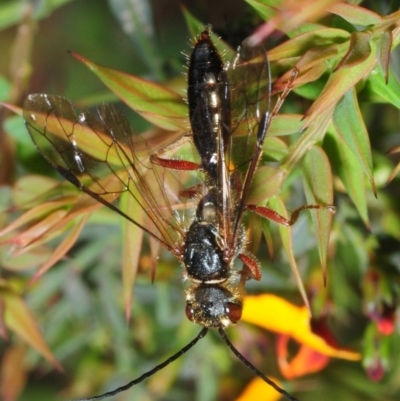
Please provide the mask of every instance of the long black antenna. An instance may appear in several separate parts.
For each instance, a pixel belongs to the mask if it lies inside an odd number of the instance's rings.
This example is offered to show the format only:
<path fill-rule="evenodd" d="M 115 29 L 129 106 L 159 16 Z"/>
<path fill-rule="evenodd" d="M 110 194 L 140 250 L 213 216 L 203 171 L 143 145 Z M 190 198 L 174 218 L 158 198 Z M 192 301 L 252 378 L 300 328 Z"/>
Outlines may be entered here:
<path fill-rule="evenodd" d="M 195 344 L 207 334 L 209 328 L 204 327 L 198 335 L 188 344 L 179 351 L 160 364 L 155 367 L 149 371 L 145 373 L 138 378 L 133 380 L 126 384 L 114 390 L 100 395 L 87 398 L 82 398 L 70 401 L 97 401 L 117 394 L 130 388 L 146 379 L 165 367 L 177 359 L 192 348 Z"/>
<path fill-rule="evenodd" d="M 290 401 L 299 401 L 298 399 L 292 396 L 280 387 L 274 382 L 266 376 L 260 371 L 249 361 L 235 348 L 228 338 L 223 328 L 219 328 L 218 331 L 220 335 L 234 355 L 248 368 L 265 382 Z"/>

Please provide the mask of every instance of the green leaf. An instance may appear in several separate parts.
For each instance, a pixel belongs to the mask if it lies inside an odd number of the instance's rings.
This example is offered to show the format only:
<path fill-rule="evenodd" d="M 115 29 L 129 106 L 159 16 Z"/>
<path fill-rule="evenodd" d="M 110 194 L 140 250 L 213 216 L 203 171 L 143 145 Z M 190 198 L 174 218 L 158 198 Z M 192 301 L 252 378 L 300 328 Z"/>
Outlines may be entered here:
<path fill-rule="evenodd" d="M 368 32 L 355 32 L 351 34 L 349 49 L 341 60 L 339 64 L 336 69 L 347 67 L 351 67 L 356 66 L 367 60 L 371 53 L 371 45 L 372 33 Z"/>
<path fill-rule="evenodd" d="M 372 187 L 374 193 L 376 196 L 376 189 L 372 169 L 373 169 L 372 160 L 371 147 L 367 130 L 364 123 L 363 118 L 359 109 L 358 104 L 357 96 L 354 89 L 347 92 L 338 104 L 333 115 L 333 122 L 337 132 L 356 158 L 367 177 Z"/>
<path fill-rule="evenodd" d="M 21 250 L 15 246 L 15 252 L 5 251 L 4 248 L 0 250 L 0 258 L 3 269 L 14 273 L 27 271 L 31 271 L 32 267 L 40 266 L 43 263 L 50 257 L 51 251 L 48 247 L 44 246 L 38 246 L 27 250 L 26 248 Z M 13 242 L 18 243 L 19 237 L 17 241 L 13 241 L 12 237 L 9 243 Z M 2 238 L 3 242 L 5 240 Z"/>
<path fill-rule="evenodd" d="M 333 170 L 340 178 L 345 186 L 346 190 L 356 207 L 360 215 L 367 227 L 369 226 L 366 191 L 363 168 L 362 167 L 354 155 L 344 143 L 340 136 L 336 132 L 334 136 L 330 135 L 326 136 L 324 144 L 324 149 L 329 156 Z"/>
<path fill-rule="evenodd" d="M 5 119 L 4 124 L 4 129 L 10 137 L 12 137 L 18 146 L 18 155 L 21 160 L 29 160 L 32 156 L 37 155 L 37 150 L 33 144 L 27 132 L 26 127 L 22 118 L 18 115 L 12 115 Z"/>
<path fill-rule="evenodd" d="M 331 123 L 333 111 L 333 107 L 332 107 L 322 110 L 319 115 L 307 116 L 305 124 L 302 125 L 306 128 L 298 140 L 290 148 L 286 157 L 282 162 L 281 169 L 286 171 L 287 175 L 302 158 L 306 154 L 310 148 L 323 139 L 328 128 Z"/>
<path fill-rule="evenodd" d="M 304 116 L 319 115 L 329 108 L 335 105 L 345 94 L 348 90 L 352 88 L 362 79 L 368 76 L 376 64 L 376 46 L 373 46 L 369 55 L 365 60 L 357 64 L 353 64 L 349 67 L 343 67 L 335 71 L 330 77 L 324 89 L 316 101 L 312 105 L 305 114 Z"/>
<path fill-rule="evenodd" d="M 308 204 L 317 204 L 323 206 L 333 205 L 333 188 L 331 167 L 328 159 L 325 153 L 320 147 L 314 146 L 307 153 L 304 159 L 302 172 L 305 191 Z M 328 209 L 318 209 L 310 210 L 316 233 L 319 255 L 323 271 L 324 277 L 326 277 L 326 267 L 327 255 L 332 219 L 333 215 Z"/>
<path fill-rule="evenodd" d="M 274 3 L 276 4 L 281 2 L 278 0 L 272 2 L 268 2 L 271 4 L 266 4 L 266 2 L 264 1 L 250 0 L 246 0 L 246 1 L 258 14 L 264 21 L 268 20 L 276 14 L 276 8 L 270 3 Z"/>
<path fill-rule="evenodd" d="M 256 173 L 252 181 L 251 187 L 251 191 L 249 195 L 248 204 L 259 204 L 263 202 L 277 194 L 281 189 L 284 176 L 280 170 L 269 166 L 263 166 L 258 168 Z"/>
<path fill-rule="evenodd" d="M 29 240 L 24 240 L 22 244 L 22 239 L 24 239 L 24 234 L 23 230 L 19 235 L 20 239 L 19 245 L 25 245 L 29 244 L 34 236 L 35 232 L 32 223 L 42 222 L 48 216 L 63 210 L 63 208 L 72 200 L 68 199 L 57 200 L 52 201 L 44 202 L 33 207 L 13 221 L 7 226 L 3 228 L 0 232 L 0 236 L 7 235 L 15 230 L 21 229 L 25 225 L 29 225 Z M 43 235 L 43 226 L 42 230 L 36 235 L 39 236 Z M 60 220 L 60 215 L 58 215 L 56 221 L 59 222 Z"/>
<path fill-rule="evenodd" d="M 277 161 L 282 159 L 287 155 L 288 151 L 288 147 L 286 143 L 282 140 L 280 138 L 272 137 L 267 137 L 263 145 L 263 156 Z"/>
<path fill-rule="evenodd" d="M 294 134 L 300 132 L 301 129 L 304 123 L 302 120 L 303 116 L 299 114 L 279 114 L 275 116 L 274 115 L 270 129 L 268 131 L 268 136 L 273 137 L 280 136 L 284 136 Z"/>
<path fill-rule="evenodd" d="M 10 83 L 4 76 L 0 75 L 0 101 L 6 101 L 9 97 L 11 87 Z"/>
<path fill-rule="evenodd" d="M 79 236 L 87 221 L 89 213 L 84 214 L 78 219 L 72 222 L 71 227 L 67 232 L 66 236 L 63 239 L 54 250 L 46 261 L 42 264 L 37 272 L 33 276 L 29 281 L 28 285 L 32 285 L 36 281 L 52 267 L 59 261 L 63 258 L 76 242 Z"/>
<path fill-rule="evenodd" d="M 6 326 L 24 341 L 34 348 L 55 367 L 60 370 L 62 370 L 61 366 L 55 358 L 45 341 L 41 333 L 33 316 L 23 300 L 17 292 L 8 284 L 4 280 L 0 280 L 0 301 L 2 301 L 4 308 L 4 319 Z"/>
<path fill-rule="evenodd" d="M 190 33 L 192 37 L 197 38 L 200 33 L 206 28 L 206 24 L 197 19 L 184 7 L 182 7 L 184 17 Z M 228 61 L 233 60 L 236 55 L 236 51 L 235 51 L 225 42 L 219 36 L 215 34 L 211 30 L 211 38 L 215 46 L 218 50 L 221 55 L 224 55 L 223 60 Z"/>
<path fill-rule="evenodd" d="M 400 84 L 396 76 L 392 72 L 389 68 L 388 75 L 388 83 L 385 82 L 385 78 L 380 67 L 377 65 L 369 76 L 368 80 L 364 89 L 365 91 L 372 92 L 372 96 L 378 97 L 377 101 L 389 102 L 400 110 Z"/>
<path fill-rule="evenodd" d="M 294 255 L 292 237 L 291 232 L 291 228 L 279 225 L 279 230 L 283 246 L 287 255 L 291 269 L 300 292 L 305 304 L 310 312 L 310 306 L 304 286 L 298 268 L 296 259 Z M 270 199 L 268 206 L 284 217 L 288 219 L 288 213 L 284 204 L 282 200 L 279 196 L 277 196 Z"/>
<path fill-rule="evenodd" d="M 351 4 L 344 3 L 340 3 L 334 5 L 330 7 L 329 11 L 334 14 L 338 15 L 350 23 L 354 25 L 368 26 L 378 24 L 382 21 L 382 17 L 368 9 Z"/>
<path fill-rule="evenodd" d="M 190 33 L 192 37 L 197 37 L 202 30 L 204 30 L 206 24 L 203 22 L 194 17 L 188 10 L 185 6 L 182 6 L 182 10 L 185 21 Z"/>
<path fill-rule="evenodd" d="M 142 60 L 146 63 L 148 70 L 159 80 L 163 80 L 162 63 L 159 50 L 156 46 L 154 20 L 150 4 L 147 0 L 138 0 L 134 1 L 124 0 L 109 0 L 109 5 L 116 18 L 117 18 L 121 27 L 136 47 Z"/>
<path fill-rule="evenodd" d="M 363 363 L 364 368 L 371 378 L 374 378 L 374 373 L 378 365 L 383 370 L 382 374 L 390 370 L 392 357 L 390 356 L 394 353 L 397 346 L 392 336 L 385 336 L 380 333 L 375 322 L 371 322 L 365 331 L 364 336 Z"/>
<path fill-rule="evenodd" d="M 290 39 L 298 36 L 301 34 L 304 34 L 310 32 L 323 28 L 327 27 L 323 25 L 318 23 L 313 23 L 309 22 L 299 26 L 295 28 L 291 31 L 286 33 Z"/>
<path fill-rule="evenodd" d="M 58 197 L 60 197 L 59 182 L 51 178 L 41 175 L 27 174 L 18 179 L 13 186 L 13 201 L 15 206 L 22 208 L 28 208 L 43 202 L 43 196 L 48 196 L 51 189 L 56 189 Z"/>
<path fill-rule="evenodd" d="M 300 35 L 268 51 L 268 56 L 270 61 L 279 61 L 286 58 L 299 57 L 303 55 L 307 51 L 312 48 L 339 44 L 348 41 L 350 37 L 350 33 L 340 29 L 330 28 L 323 27 Z"/>
<path fill-rule="evenodd" d="M 76 53 L 70 53 L 76 58 L 83 63 L 97 75 L 105 85 L 130 107 L 141 115 L 146 119 L 155 125 L 167 130 L 188 130 L 187 107 L 181 96 L 165 87 L 150 81 L 130 75 L 126 73 L 109 68 L 100 66 L 83 57 Z"/>
<path fill-rule="evenodd" d="M 27 13 L 29 5 L 28 4 L 25 0 L 11 0 L 13 1 L 3 2 L 0 6 L 0 30 L 10 27 L 21 22 L 25 18 L 27 17 Z M 43 18 L 47 16 L 54 10 L 74 0 L 51 0 L 53 1 L 35 2 L 30 5 L 34 6 L 33 11 L 33 18 L 36 20 Z"/>
<path fill-rule="evenodd" d="M 126 320 L 129 322 L 130 318 L 133 294 L 133 288 L 137 274 L 142 245 L 143 234 L 143 230 L 126 219 L 122 219 L 121 223 L 122 227 L 122 236 L 123 240 L 122 251 L 122 268 L 123 290 Z M 143 222 L 144 213 L 142 209 L 138 208 L 134 201 L 133 196 L 127 192 L 122 194 L 119 201 L 120 203 L 121 210 L 132 217 L 136 221 L 141 224 L 145 224 Z M 137 192 L 135 196 L 140 196 Z"/>
<path fill-rule="evenodd" d="M 379 39 L 378 46 L 378 59 L 384 73 L 385 77 L 385 82 L 388 82 L 389 65 L 390 59 L 390 55 L 393 42 L 393 35 L 391 31 L 384 31 Z"/>

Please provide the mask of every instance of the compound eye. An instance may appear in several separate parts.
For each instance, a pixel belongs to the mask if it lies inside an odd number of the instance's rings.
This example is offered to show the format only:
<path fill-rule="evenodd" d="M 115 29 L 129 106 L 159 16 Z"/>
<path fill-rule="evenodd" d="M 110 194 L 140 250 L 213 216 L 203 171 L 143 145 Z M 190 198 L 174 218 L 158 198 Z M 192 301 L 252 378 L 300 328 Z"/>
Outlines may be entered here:
<path fill-rule="evenodd" d="M 192 322 L 193 322 L 194 316 L 194 310 L 191 304 L 187 304 L 185 310 L 186 315 L 188 319 Z"/>
<path fill-rule="evenodd" d="M 225 306 L 225 310 L 226 314 L 231 322 L 235 324 L 241 319 L 242 313 L 242 305 L 237 304 L 233 303 L 226 303 Z"/>

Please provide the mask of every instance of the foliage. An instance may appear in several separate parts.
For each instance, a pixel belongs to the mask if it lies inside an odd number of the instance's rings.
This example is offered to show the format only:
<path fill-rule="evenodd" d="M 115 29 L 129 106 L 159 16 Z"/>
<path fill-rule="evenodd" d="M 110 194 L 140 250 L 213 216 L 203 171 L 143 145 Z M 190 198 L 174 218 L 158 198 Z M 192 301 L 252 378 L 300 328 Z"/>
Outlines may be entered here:
<path fill-rule="evenodd" d="M 292 94 L 284 101 L 283 112 L 274 118 L 251 196 L 253 201 L 273 208 L 283 214 L 305 203 L 335 204 L 337 211 L 332 221 L 330 213 L 302 214 L 293 228 L 279 227 L 256 215 L 246 216 L 251 232 L 251 247 L 263 264 L 263 279 L 257 283 L 249 282 L 248 290 L 261 298 L 249 297 L 243 320 L 275 332 L 269 334 L 242 323 L 228 333 L 242 352 L 264 372 L 289 380 L 280 384 L 303 400 L 344 400 L 395 399 L 399 398 L 398 318 L 400 217 L 396 200 L 398 180 L 388 152 L 398 152 L 400 89 L 396 67 L 388 62 L 400 39 L 400 13 L 372 10 L 367 6 L 325 0 L 318 9 L 312 1 L 248 1 L 261 19 L 268 20 L 252 38 L 255 42 L 281 28 L 288 38 L 278 37 L 268 52 L 273 79 L 273 93 L 278 96 L 296 71 Z M 189 126 L 184 102 L 185 78 L 179 75 L 182 62 L 179 51 L 188 47 L 183 44 L 187 35 L 182 18 L 178 28 L 172 19 L 162 24 L 167 36 L 163 46 L 157 43 L 151 8 L 145 0 L 137 10 L 130 2 L 108 1 L 121 28 L 133 41 L 121 44 L 135 62 L 128 64 L 126 54 L 119 56 L 114 40 L 122 35 L 117 26 L 105 34 L 104 21 L 112 21 L 105 3 L 96 16 L 91 7 L 99 7 L 98 1 L 84 6 L 64 1 L 35 2 L 11 1 L 0 4 L 0 40 L 12 50 L 10 64 L 0 61 L 0 97 L 16 115 L 2 109 L 0 200 L 3 212 L 0 216 L 0 332 L 6 345 L 2 350 L 0 381 L 2 398 L 6 401 L 67 398 L 97 393 L 138 377 L 190 341 L 198 330 L 184 319 L 180 266 L 165 252 L 160 253 L 154 286 L 150 279 L 158 249 L 128 224 L 119 220 L 110 212 L 51 173 L 33 147 L 20 117 L 24 92 L 53 92 L 75 98 L 80 106 L 89 107 L 120 99 L 149 122 L 134 117 L 131 124 L 143 130 L 153 127 L 152 133 L 162 142 L 182 134 Z M 118 399 L 251 399 L 278 399 L 254 382 L 239 396 L 251 377 L 216 339 L 209 335 L 184 357 Z M 95 74 L 85 71 L 65 57 L 58 65 L 46 42 L 53 32 L 67 32 L 72 19 L 76 24 L 80 11 L 90 16 L 66 43 L 77 47 L 71 54 Z M 301 302 L 289 265 L 309 298 L 314 319 L 308 322 L 306 309 L 288 304 Z M 192 38 L 205 26 L 186 9 L 182 12 Z M 288 339 L 294 339 L 302 345 L 292 363 L 287 363 Z M 215 36 L 218 48 L 230 59 L 232 47 Z M 334 357 L 356 360 L 361 352 L 364 372 L 357 363 L 330 359 Z M 67 8 L 72 18 L 56 26 Z M 68 374 L 68 380 L 51 370 L 62 367 Z M 98 77 L 114 94 L 101 90 Z M 52 70 L 61 73 L 52 81 Z M 50 68 L 44 65 L 40 57 L 46 58 Z M 136 75 L 120 72 L 125 68 Z M 257 20 L 254 10 L 250 19 Z M 276 353 L 280 370 L 276 369 Z"/>

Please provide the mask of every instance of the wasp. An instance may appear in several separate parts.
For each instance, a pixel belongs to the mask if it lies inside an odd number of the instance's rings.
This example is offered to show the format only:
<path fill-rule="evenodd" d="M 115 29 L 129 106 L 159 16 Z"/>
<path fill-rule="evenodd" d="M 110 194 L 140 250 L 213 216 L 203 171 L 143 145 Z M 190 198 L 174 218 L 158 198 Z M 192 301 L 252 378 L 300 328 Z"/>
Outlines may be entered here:
<path fill-rule="evenodd" d="M 250 279 L 261 280 L 261 267 L 255 256 L 246 251 L 246 238 L 243 215 L 247 210 L 286 226 L 294 223 L 300 211 L 306 209 L 325 208 L 334 213 L 334 206 L 307 205 L 295 211 L 289 220 L 267 207 L 249 204 L 248 197 L 252 181 L 261 157 L 264 142 L 273 118 L 290 89 L 290 83 L 273 108 L 271 104 L 271 74 L 265 50 L 262 46 L 252 47 L 243 42 L 229 66 L 225 65 L 211 38 L 211 30 L 208 26 L 197 38 L 189 59 L 187 96 L 191 131 L 190 136 L 198 155 L 198 162 L 162 157 L 166 149 L 173 149 L 181 140 L 176 141 L 158 149 L 154 149 L 151 138 L 134 133 L 125 117 L 111 105 L 105 104 L 99 108 L 97 115 L 87 112 L 76 114 L 71 103 L 63 97 L 44 94 L 29 94 L 24 105 L 24 116 L 28 130 L 40 153 L 62 176 L 84 192 L 138 226 L 177 258 L 183 267 L 185 275 L 186 315 L 190 321 L 203 327 L 196 338 L 161 364 L 123 386 L 102 395 L 81 399 L 81 401 L 98 400 L 114 395 L 131 387 L 165 367 L 193 347 L 211 328 L 216 329 L 231 351 L 250 369 L 289 400 L 297 400 L 278 386 L 241 355 L 226 336 L 225 329 L 241 320 L 246 281 Z M 121 195 L 128 195 L 134 203 L 133 209 L 142 211 L 149 224 L 138 221 L 113 201 Z M 181 198 L 190 198 L 194 206 L 189 225 L 180 214 Z M 185 187 L 177 178 L 178 172 L 201 178 Z"/>

